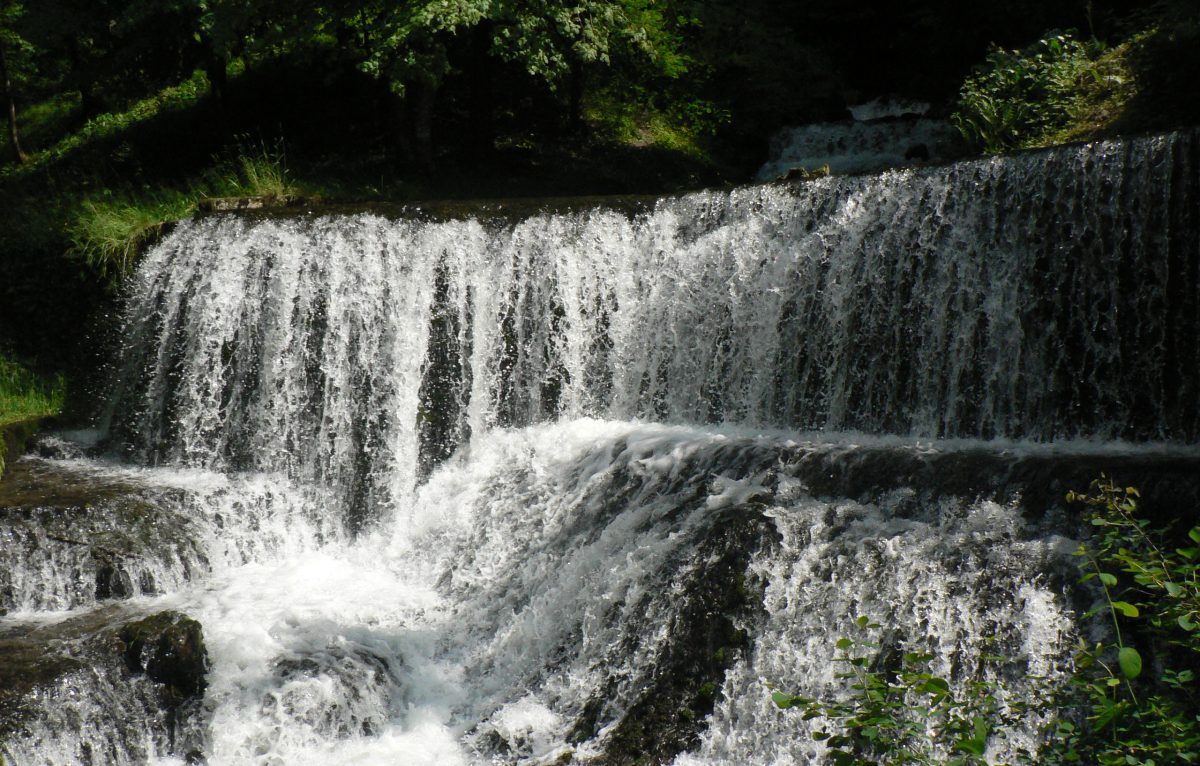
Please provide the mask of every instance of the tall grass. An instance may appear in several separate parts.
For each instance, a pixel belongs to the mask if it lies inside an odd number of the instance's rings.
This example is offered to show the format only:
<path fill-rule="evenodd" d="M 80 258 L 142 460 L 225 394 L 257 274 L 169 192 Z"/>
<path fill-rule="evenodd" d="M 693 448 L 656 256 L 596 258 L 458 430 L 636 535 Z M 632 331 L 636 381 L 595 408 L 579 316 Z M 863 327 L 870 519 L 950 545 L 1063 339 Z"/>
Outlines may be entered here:
<path fill-rule="evenodd" d="M 65 384 L 61 374 L 49 380 L 33 373 L 15 361 L 0 353 L 0 426 L 29 419 L 55 414 L 61 411 L 65 397 Z"/>
<path fill-rule="evenodd" d="M 268 204 L 281 202 L 297 195 L 299 190 L 288 174 L 282 149 L 271 150 L 262 145 L 250 150 L 244 148 L 229 157 L 217 161 L 214 167 L 183 190 L 171 190 L 143 193 L 110 194 L 84 201 L 67 226 L 73 253 L 82 258 L 102 275 L 114 281 L 129 273 L 141 252 L 160 237 L 170 223 L 194 215 L 205 198 L 216 197 L 259 198 Z"/>
<path fill-rule="evenodd" d="M 132 268 L 140 252 L 160 236 L 168 223 L 188 216 L 194 211 L 197 197 L 194 193 L 178 192 L 160 192 L 152 196 L 137 198 L 130 196 L 86 200 L 77 214 L 67 226 L 74 253 L 81 256 L 103 276 L 117 280 Z"/>
<path fill-rule="evenodd" d="M 298 191 L 289 177 L 282 149 L 270 150 L 261 145 L 256 151 L 243 151 L 232 161 L 226 163 L 226 169 L 214 187 L 214 192 L 222 196 L 239 197 L 259 197 L 269 201 L 279 201 L 295 195 Z"/>

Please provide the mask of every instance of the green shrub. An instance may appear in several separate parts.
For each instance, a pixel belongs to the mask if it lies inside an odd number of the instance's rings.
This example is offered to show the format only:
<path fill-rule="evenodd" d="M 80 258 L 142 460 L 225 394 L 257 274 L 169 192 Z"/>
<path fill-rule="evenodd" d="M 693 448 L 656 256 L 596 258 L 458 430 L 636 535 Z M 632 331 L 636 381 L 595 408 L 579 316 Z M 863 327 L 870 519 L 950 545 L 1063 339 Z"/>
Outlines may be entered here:
<path fill-rule="evenodd" d="M 1024 699 L 1017 699 L 1001 684 L 980 680 L 968 683 L 956 694 L 945 680 L 932 673 L 934 655 L 907 653 L 898 669 L 876 669 L 872 657 L 878 647 L 865 639 L 839 638 L 837 660 L 849 669 L 838 676 L 848 682 L 848 697 L 827 702 L 776 691 L 772 699 L 781 708 L 801 708 L 805 719 L 823 721 L 813 736 L 827 744 L 834 766 L 866 766 L 874 764 L 981 764 L 992 731 L 1022 715 L 1049 721 L 1041 753 L 1017 753 L 1018 763 L 1045 765 L 1157 766 L 1200 763 L 1200 693 L 1195 682 L 1200 660 L 1200 527 L 1192 527 L 1184 536 L 1153 527 L 1150 521 L 1138 515 L 1138 490 L 1121 487 L 1103 475 L 1087 493 L 1069 493 L 1066 500 L 1085 504 L 1093 535 L 1076 550 L 1083 570 L 1079 583 L 1098 588 L 1098 606 L 1084 615 L 1086 621 L 1105 615 L 1113 628 L 1113 642 L 1079 643 L 1072 675 L 1065 687 L 1029 677 Z M 857 624 L 864 632 L 881 628 L 861 616 Z M 1005 657 L 991 657 L 990 662 L 1009 663 Z"/>
<path fill-rule="evenodd" d="M 934 655 L 923 652 L 905 652 L 899 668 L 892 670 L 875 667 L 874 657 L 880 647 L 870 639 L 881 626 L 860 615 L 856 622 L 863 634 L 858 638 L 838 638 L 836 661 L 847 669 L 836 676 L 848 682 L 849 698 L 821 701 L 777 691 L 771 696 L 779 708 L 801 707 L 805 720 L 822 719 L 824 725 L 813 733 L 814 739 L 825 742 L 834 766 L 898 766 L 902 764 L 922 764 L 952 766 L 983 766 L 987 744 L 1000 715 L 1002 690 L 998 684 L 982 680 L 972 681 L 956 693 L 948 681 L 932 671 Z"/>
<path fill-rule="evenodd" d="M 1086 81 L 1106 76 L 1097 69 L 1095 61 L 1104 48 L 1098 43 L 1085 44 L 1066 33 L 1047 37 L 1021 51 L 993 49 L 984 63 L 965 82 L 960 90 L 958 109 L 952 117 L 956 125 L 968 141 L 987 152 L 998 152 L 1039 143 L 1045 136 L 1067 126 L 1080 108 L 1080 93 Z"/>
<path fill-rule="evenodd" d="M 1170 545 L 1171 530 L 1153 528 L 1149 520 L 1138 515 L 1139 492 L 1104 477 L 1094 482 L 1088 494 L 1069 493 L 1068 501 L 1085 503 L 1095 534 L 1075 552 L 1087 570 L 1082 580 L 1099 582 L 1104 595 L 1098 608 L 1085 616 L 1107 613 L 1114 630 L 1113 644 L 1081 642 L 1076 657 L 1077 669 L 1065 703 L 1086 712 L 1079 724 L 1063 719 L 1044 763 L 1146 766 L 1200 763 L 1200 694 L 1196 687 L 1196 668 L 1200 668 L 1200 527 L 1194 527 Z M 1144 661 L 1138 645 L 1149 652 L 1152 662 Z"/>

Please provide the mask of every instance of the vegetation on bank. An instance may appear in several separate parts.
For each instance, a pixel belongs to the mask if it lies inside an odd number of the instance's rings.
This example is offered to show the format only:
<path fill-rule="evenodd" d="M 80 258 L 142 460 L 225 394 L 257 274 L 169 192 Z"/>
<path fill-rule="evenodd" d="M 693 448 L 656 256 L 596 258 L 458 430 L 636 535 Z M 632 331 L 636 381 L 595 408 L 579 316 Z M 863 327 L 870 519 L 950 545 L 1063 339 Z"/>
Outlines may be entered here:
<path fill-rule="evenodd" d="M 0 426 L 56 414 L 61 411 L 64 401 L 64 382 L 60 376 L 48 378 L 36 374 L 6 355 L 0 352 Z"/>
<path fill-rule="evenodd" d="M 67 225 L 72 254 L 82 258 L 103 277 L 117 280 L 129 273 L 141 251 L 162 236 L 166 226 L 195 214 L 212 198 L 252 199 L 264 205 L 283 204 L 301 195 L 304 191 L 290 180 L 283 152 L 260 147 L 215 164 L 213 168 L 198 178 L 191 180 L 186 188 L 136 194 L 108 195 L 84 200 L 78 213 Z"/>
<path fill-rule="evenodd" d="M 1185 2 L 1161 2 L 1129 18 L 1129 30 L 1112 44 L 1074 32 L 1055 32 L 1018 51 L 993 47 L 985 61 L 963 82 L 953 119 L 966 139 L 979 149 L 991 153 L 1046 146 L 1200 123 L 1200 98 L 1197 93 L 1200 70 L 1200 8 Z"/>
<path fill-rule="evenodd" d="M 0 479 L 3 478 L 11 444 L 15 444 L 24 435 L 18 432 L 17 425 L 44 417 L 57 414 L 62 410 L 65 398 L 65 384 L 61 374 L 49 379 L 34 373 L 0 351 Z"/>
<path fill-rule="evenodd" d="M 906 652 L 894 668 L 876 664 L 879 626 L 865 616 L 858 618 L 859 636 L 838 639 L 837 649 L 847 696 L 823 701 L 776 690 L 772 698 L 781 709 L 799 708 L 804 718 L 820 722 L 812 737 L 825 743 L 836 766 L 873 766 L 897 764 L 948 764 L 952 766 L 982 766 L 994 731 L 1021 718 L 1046 721 L 1041 751 L 1015 753 L 1015 763 L 1111 766 L 1161 766 L 1200 763 L 1200 698 L 1196 670 L 1200 665 L 1200 525 L 1185 531 L 1157 528 L 1139 511 L 1139 492 L 1101 476 L 1088 493 L 1068 493 L 1067 502 L 1083 504 L 1092 535 L 1075 551 L 1081 566 L 1080 584 L 1092 589 L 1097 604 L 1082 619 L 1108 623 L 1111 638 L 1097 642 L 1080 638 L 1066 683 L 1044 678 L 1025 679 L 1032 691 L 1013 694 L 1005 681 L 1020 659 L 996 655 L 989 658 L 993 673 L 957 687 L 934 672 L 936 656 L 922 651 Z"/>

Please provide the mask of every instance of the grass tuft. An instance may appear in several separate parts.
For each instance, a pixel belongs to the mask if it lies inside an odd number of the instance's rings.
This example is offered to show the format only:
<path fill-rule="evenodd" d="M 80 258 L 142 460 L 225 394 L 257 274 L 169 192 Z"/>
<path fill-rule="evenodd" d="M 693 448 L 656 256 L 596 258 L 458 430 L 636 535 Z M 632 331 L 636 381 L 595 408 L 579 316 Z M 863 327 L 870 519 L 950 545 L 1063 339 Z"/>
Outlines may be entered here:
<path fill-rule="evenodd" d="M 142 252 L 160 238 L 169 224 L 195 214 L 201 201 L 210 197 L 261 198 L 267 205 L 297 196 L 299 189 L 291 180 L 285 166 L 283 152 L 260 147 L 252 152 L 242 151 L 228 159 L 222 161 L 183 191 L 161 191 L 154 193 L 111 195 L 85 201 L 67 226 L 73 253 L 111 281 L 118 281 L 132 270 Z"/>
<path fill-rule="evenodd" d="M 56 414 L 61 411 L 65 398 L 65 384 L 61 375 L 48 380 L 33 373 L 15 361 L 0 353 L 0 426 L 31 419 Z"/>
<path fill-rule="evenodd" d="M 167 223 L 186 217 L 194 211 L 196 200 L 194 196 L 186 193 L 160 193 L 150 198 L 123 197 L 87 200 L 83 203 L 80 211 L 67 226 L 73 252 L 84 259 L 104 277 L 118 279 L 130 270 L 145 247 L 158 239 Z"/>

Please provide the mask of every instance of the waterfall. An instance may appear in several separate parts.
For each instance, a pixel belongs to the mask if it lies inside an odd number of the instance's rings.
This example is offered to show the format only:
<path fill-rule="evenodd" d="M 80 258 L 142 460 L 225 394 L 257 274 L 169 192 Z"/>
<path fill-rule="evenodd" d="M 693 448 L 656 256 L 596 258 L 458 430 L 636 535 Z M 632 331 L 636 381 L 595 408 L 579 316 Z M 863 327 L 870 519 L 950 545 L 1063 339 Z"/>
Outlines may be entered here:
<path fill-rule="evenodd" d="M 1065 492 L 1113 470 L 1169 512 L 1200 497 L 1200 134 L 1180 133 L 887 173 L 685 194 L 631 212 L 604 205 L 537 214 L 212 216 L 182 223 L 145 258 L 127 288 L 123 340 L 97 455 L 24 459 L 19 477 L 75 477 L 103 502 L 0 491 L 0 644 L 59 647 L 71 670 L 48 666 L 20 717 L 0 718 L 0 753 L 9 763 L 408 764 L 560 763 L 823 764 L 825 751 L 806 723 L 772 706 L 769 685 L 812 695 L 839 694 L 835 647 L 861 614 L 887 627 L 879 652 L 930 651 L 953 684 L 968 684 L 1000 641 L 1010 656 L 1008 695 L 1028 693 L 1031 676 L 1060 682 L 1091 595 L 1078 585 Z M 170 609 L 202 624 L 209 663 L 203 695 L 156 713 L 149 683 L 103 652 L 123 623 Z M 988 756 L 997 764 L 1043 741 L 1042 720 L 1014 715 L 993 736 Z M 98 711 L 116 696 L 131 722 L 107 732 Z"/>

